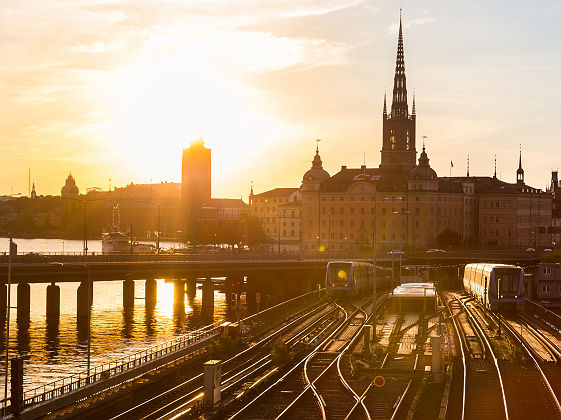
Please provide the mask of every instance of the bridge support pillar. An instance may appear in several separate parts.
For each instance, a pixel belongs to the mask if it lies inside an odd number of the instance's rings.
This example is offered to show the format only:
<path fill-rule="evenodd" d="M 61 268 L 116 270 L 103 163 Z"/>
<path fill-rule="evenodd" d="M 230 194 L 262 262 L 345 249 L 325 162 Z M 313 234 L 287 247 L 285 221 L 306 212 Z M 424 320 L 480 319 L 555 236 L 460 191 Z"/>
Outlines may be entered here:
<path fill-rule="evenodd" d="M 189 299 L 194 298 L 196 294 L 196 278 L 194 277 L 190 277 L 186 279 L 187 293 Z"/>
<path fill-rule="evenodd" d="M 146 279 L 145 284 L 145 302 L 146 306 L 155 306 L 157 301 L 157 281 L 154 279 Z"/>
<path fill-rule="evenodd" d="M 91 296 L 94 294 L 92 292 L 90 296 L 90 301 L 88 305 L 88 282 L 83 280 L 80 284 L 77 290 L 77 315 L 79 318 L 88 317 L 89 306 L 91 307 L 92 300 Z"/>
<path fill-rule="evenodd" d="M 46 295 L 46 312 L 47 318 L 58 318 L 60 314 L 60 287 L 53 282 L 52 284 L 47 286 Z"/>
<path fill-rule="evenodd" d="M 19 283 L 17 287 L 17 315 L 18 319 L 28 319 L 30 315 L 30 285 L 27 283 Z"/>
<path fill-rule="evenodd" d="M 176 279 L 174 282 L 174 307 L 179 307 L 184 306 L 185 298 L 185 283 L 186 282 L 181 279 Z"/>
<path fill-rule="evenodd" d="M 134 301 L 135 287 L 134 280 L 130 279 L 129 279 L 123 281 L 123 307 L 126 308 L 130 308 L 134 307 Z"/>
<path fill-rule="evenodd" d="M 212 317 L 214 313 L 214 286 L 212 278 L 206 278 L 203 284 L 202 295 L 202 315 L 208 317 Z"/>

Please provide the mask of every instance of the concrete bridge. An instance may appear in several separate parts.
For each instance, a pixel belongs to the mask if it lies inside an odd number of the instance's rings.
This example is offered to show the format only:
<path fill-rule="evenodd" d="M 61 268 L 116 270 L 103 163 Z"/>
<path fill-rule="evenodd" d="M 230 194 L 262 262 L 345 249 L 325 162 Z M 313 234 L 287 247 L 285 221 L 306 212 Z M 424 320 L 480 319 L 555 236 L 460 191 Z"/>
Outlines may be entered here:
<path fill-rule="evenodd" d="M 60 312 L 60 291 L 56 283 L 67 282 L 80 282 L 77 293 L 78 316 L 88 316 L 88 295 L 93 296 L 88 291 L 96 281 L 123 281 L 123 307 L 133 307 L 135 298 L 135 280 L 146 281 L 145 298 L 147 305 L 155 305 L 157 299 L 156 278 L 166 278 L 174 282 L 175 300 L 182 303 L 185 293 L 194 293 L 197 281 L 203 282 L 203 311 L 212 310 L 214 290 L 212 278 L 224 278 L 224 286 L 229 297 L 233 291 L 238 293 L 245 291 L 250 313 L 255 312 L 259 303 L 262 308 L 315 289 L 316 285 L 323 282 L 327 261 L 334 260 L 361 259 L 372 262 L 373 256 L 362 254 L 348 256 L 323 254 L 307 258 L 284 254 L 226 253 L 211 254 L 145 255 L 18 255 L 15 259 L 12 272 L 12 283 L 17 284 L 18 317 L 29 317 L 30 283 L 51 283 L 47 288 L 47 316 L 58 316 Z M 408 252 L 401 254 L 402 264 L 425 265 L 431 267 L 460 267 L 464 264 L 479 261 L 508 263 L 526 266 L 538 264 L 538 254 L 533 252 L 505 250 L 463 250 L 450 252 Z M 6 287 L 8 270 L 7 256 L 0 257 L 0 319 L 5 316 Z M 377 264 L 391 266 L 393 256 L 394 265 L 400 258 L 400 254 L 378 254 Z"/>

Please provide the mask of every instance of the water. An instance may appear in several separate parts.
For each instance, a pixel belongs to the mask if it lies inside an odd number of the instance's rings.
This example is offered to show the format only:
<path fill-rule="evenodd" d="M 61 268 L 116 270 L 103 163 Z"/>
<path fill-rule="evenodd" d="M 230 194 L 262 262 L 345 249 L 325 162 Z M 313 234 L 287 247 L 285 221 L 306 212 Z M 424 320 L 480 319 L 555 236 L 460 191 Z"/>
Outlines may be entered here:
<path fill-rule="evenodd" d="M 18 246 L 18 253 L 27 253 L 31 252 L 46 253 L 83 253 L 83 244 L 82 240 L 54 239 L 23 239 L 15 238 L 14 241 Z M 101 253 L 102 249 L 101 240 L 88 240 L 88 252 L 91 253 L 95 252 L 96 254 Z M 5 238 L 0 238 L 0 253 L 9 252 L 9 239 Z M 177 248 L 181 246 L 178 242 L 165 242 L 163 241 L 159 243 L 161 248 Z M 146 242 L 151 244 L 155 245 L 155 242 Z"/>
<path fill-rule="evenodd" d="M 157 304 L 152 310 L 144 305 L 144 281 L 135 280 L 135 305 L 132 311 L 123 309 L 122 281 L 106 281 L 94 282 L 91 330 L 91 367 L 123 357 L 226 317 L 227 311 L 225 295 L 219 291 L 215 291 L 215 308 L 213 321 L 201 317 L 201 305 L 202 291 L 198 288 L 194 296 L 185 295 L 184 308 L 174 304 L 173 283 L 157 279 Z M 87 326 L 77 324 L 77 289 L 80 282 L 72 283 L 60 283 L 61 312 L 58 324 L 47 323 L 46 314 L 46 284 L 31 284 L 31 308 L 29 325 L 18 324 L 15 309 L 11 310 L 9 350 L 11 358 L 17 354 L 24 356 L 24 389 L 28 390 L 86 369 L 87 363 Z M 20 240 L 16 240 L 19 252 L 61 252 L 61 241 L 56 239 Z M 82 251 L 82 241 L 65 241 L 65 252 Z M 0 329 L 0 359 L 4 362 L 6 331 L 3 325 Z M 11 288 L 11 307 L 17 306 L 16 285 Z M 101 241 L 89 241 L 89 250 L 101 249 Z M 8 239 L 0 239 L 0 252 L 8 249 Z M 1 364 L 0 385 L 4 384 L 4 368 Z"/>

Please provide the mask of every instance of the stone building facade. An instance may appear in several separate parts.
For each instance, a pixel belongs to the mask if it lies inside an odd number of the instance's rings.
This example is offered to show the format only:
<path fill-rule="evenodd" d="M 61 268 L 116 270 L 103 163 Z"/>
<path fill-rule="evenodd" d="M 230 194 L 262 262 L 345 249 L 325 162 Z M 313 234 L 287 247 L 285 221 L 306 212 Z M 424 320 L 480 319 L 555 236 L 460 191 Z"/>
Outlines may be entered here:
<path fill-rule="evenodd" d="M 410 114 L 407 99 L 402 26 L 400 20 L 396 65 L 391 108 L 389 113 L 384 95 L 381 163 L 378 168 L 349 168 L 343 165 L 340 171 L 331 176 L 323 167 L 318 147 L 310 169 L 304 174 L 300 188 L 279 188 L 256 195 L 250 201 L 250 211 L 261 219 L 265 232 L 273 238 L 279 233 L 278 220 L 281 204 L 287 205 L 292 197 L 295 208 L 300 208 L 300 221 L 294 220 L 294 225 L 300 225 L 300 251 L 304 254 L 330 253 L 371 252 L 375 245 L 379 251 L 404 249 L 419 250 L 435 247 L 446 238 L 456 245 L 490 247 L 542 248 L 551 246 L 552 206 L 551 194 L 525 185 L 521 153 L 515 183 L 503 182 L 496 177 L 472 177 L 467 173 L 465 177 L 439 177 L 431 167 L 425 144 L 416 162 L 416 110 L 414 96 Z"/>

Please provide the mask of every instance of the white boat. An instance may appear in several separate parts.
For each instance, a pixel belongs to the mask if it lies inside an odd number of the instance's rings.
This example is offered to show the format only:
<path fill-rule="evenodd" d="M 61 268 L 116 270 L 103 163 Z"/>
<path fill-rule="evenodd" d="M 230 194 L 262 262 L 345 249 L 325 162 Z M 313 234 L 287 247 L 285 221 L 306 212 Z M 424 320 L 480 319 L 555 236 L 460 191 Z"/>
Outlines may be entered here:
<path fill-rule="evenodd" d="M 102 254 L 119 254 L 130 253 L 131 249 L 130 244 L 130 240 L 128 236 L 120 231 L 120 218 L 119 205 L 117 204 L 113 209 L 113 222 L 110 231 L 102 233 Z"/>

